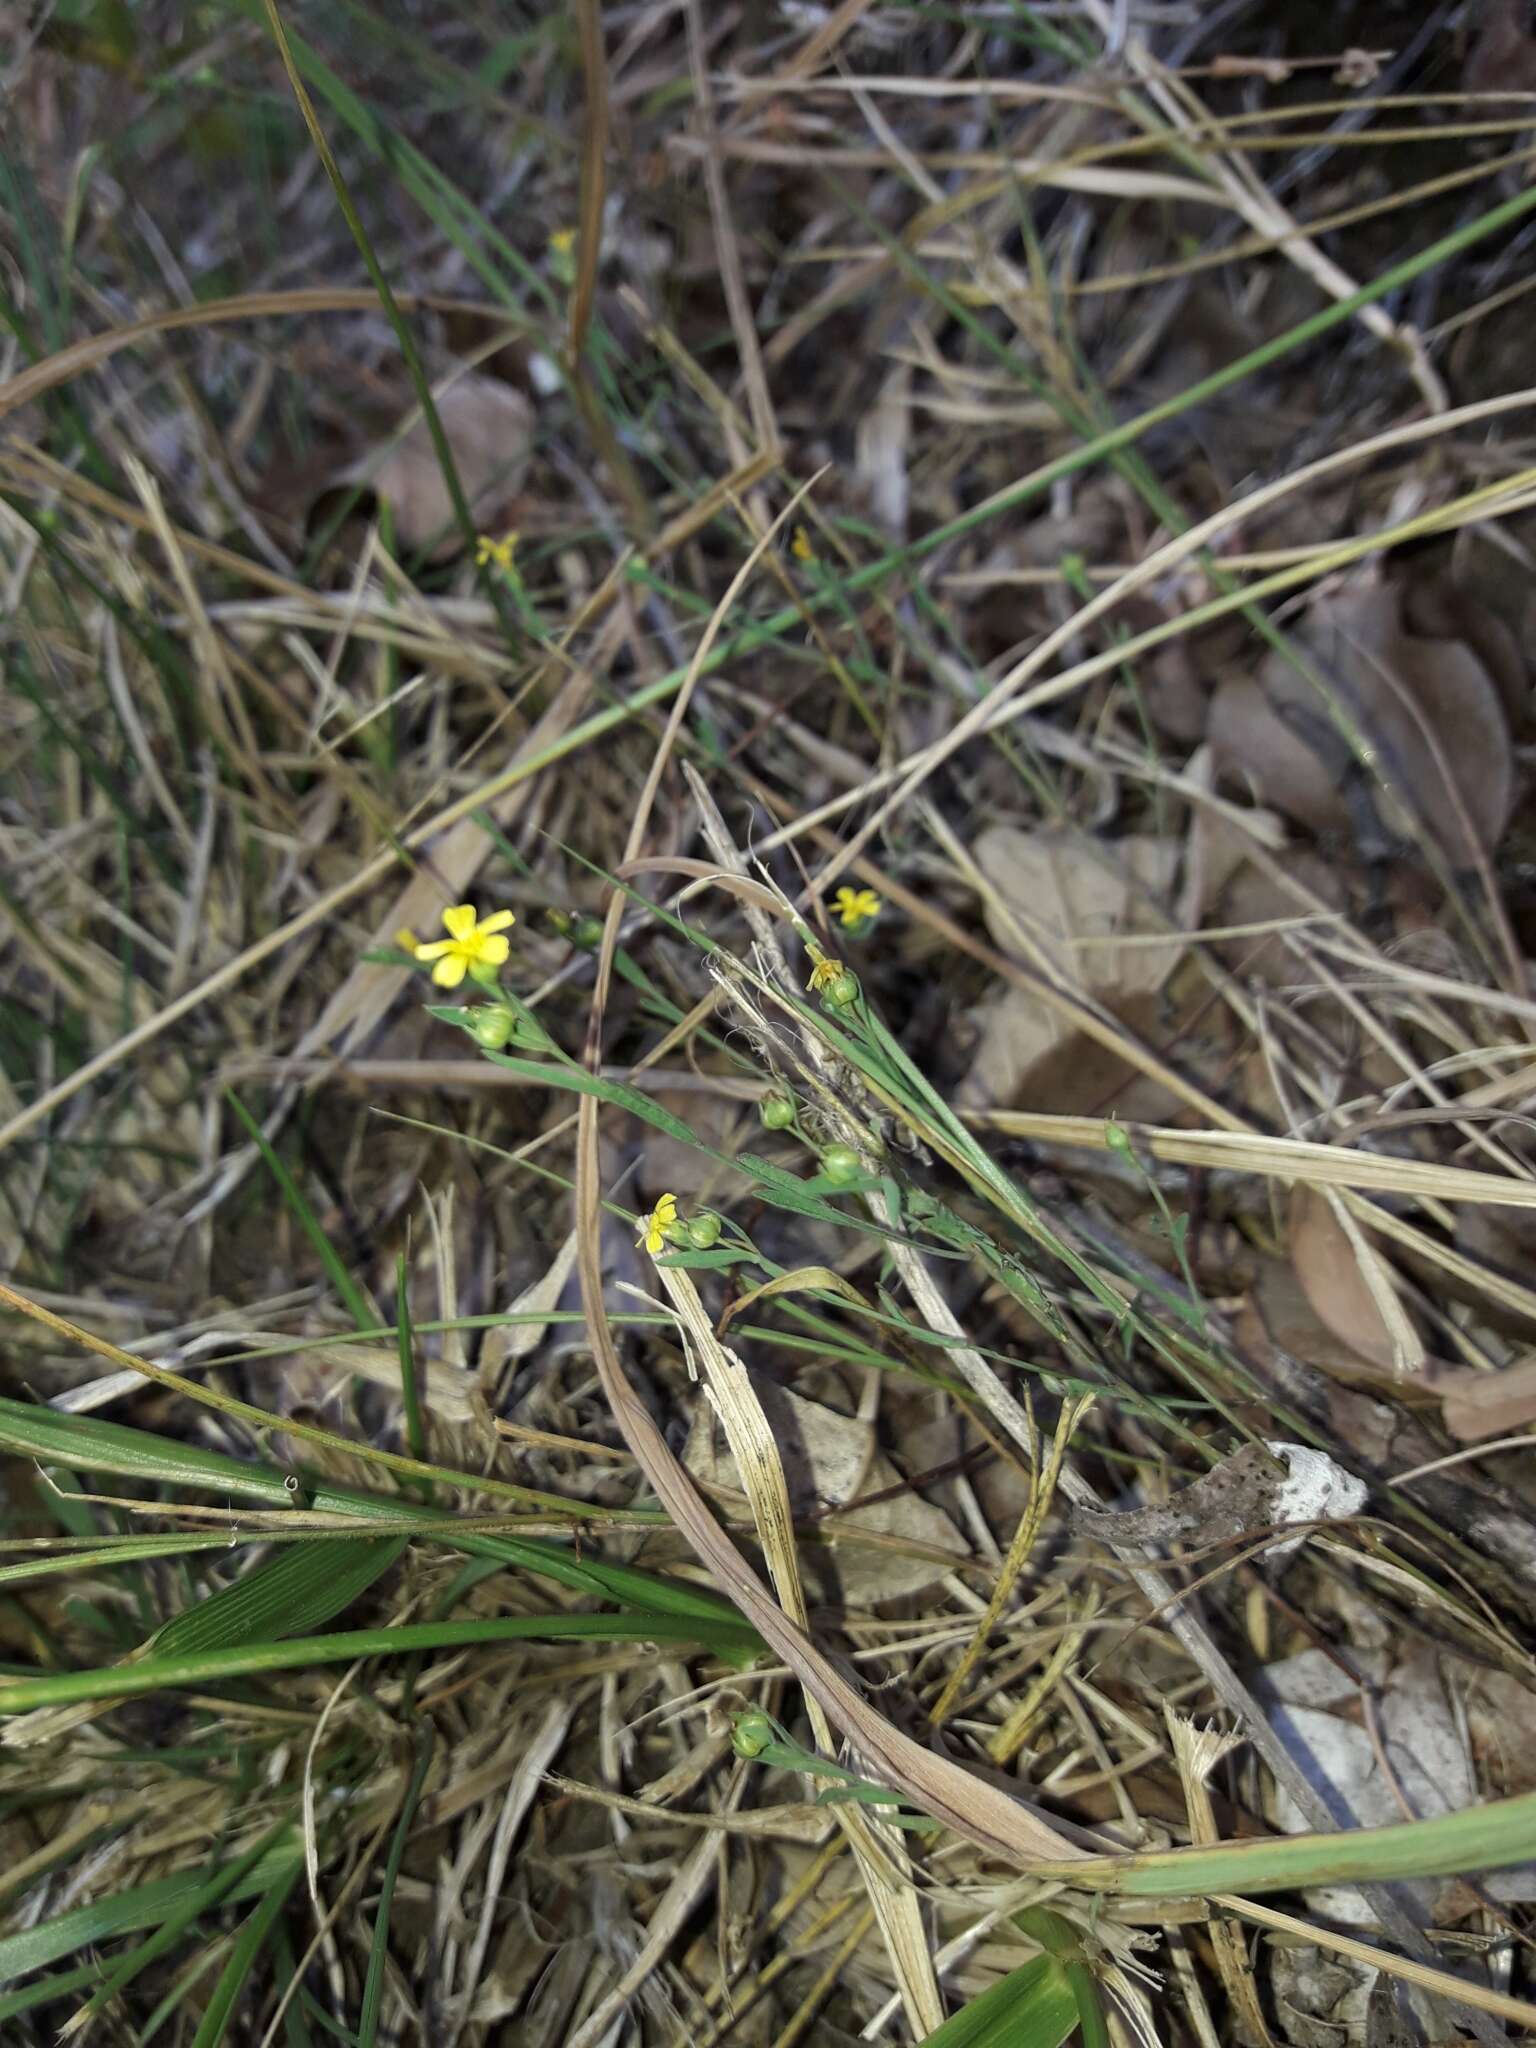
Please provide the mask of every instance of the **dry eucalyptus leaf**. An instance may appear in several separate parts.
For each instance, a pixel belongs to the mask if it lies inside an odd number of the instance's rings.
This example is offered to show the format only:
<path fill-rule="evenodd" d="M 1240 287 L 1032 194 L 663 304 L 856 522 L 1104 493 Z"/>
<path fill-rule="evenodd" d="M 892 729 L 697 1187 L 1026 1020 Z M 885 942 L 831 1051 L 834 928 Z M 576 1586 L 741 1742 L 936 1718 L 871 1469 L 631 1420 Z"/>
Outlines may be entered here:
<path fill-rule="evenodd" d="M 1528 1429 L 1536 1419 L 1536 1357 L 1529 1357 L 1516 1364 L 1492 1373 L 1464 1367 L 1436 1375 L 1432 1390 L 1442 1397 L 1445 1429 L 1460 1441 L 1473 1442 Z"/>
<path fill-rule="evenodd" d="M 497 516 L 521 487 L 528 465 L 533 414 L 529 401 L 518 391 L 496 379 L 471 372 L 458 377 L 435 395 L 435 404 L 471 514 L 479 527 L 495 531 L 502 522 Z M 370 485 L 393 511 L 397 547 L 408 553 L 426 548 L 434 561 L 453 555 L 463 545 L 427 421 L 417 412 L 405 429 L 389 436 L 382 451 L 362 459 L 343 474 L 343 482 Z"/>
<path fill-rule="evenodd" d="M 1176 839 L 1135 835 L 1119 840 L 1103 855 L 1083 835 L 1061 831 L 1030 832 L 999 826 L 984 830 L 974 845 L 975 862 L 1002 900 L 986 904 L 987 926 L 1001 949 L 1037 964 L 1064 988 L 1101 999 L 1137 1033 L 1156 1035 L 1156 997 L 1184 950 L 1180 941 L 1130 945 L 1094 942 L 1152 938 L 1164 927 L 1150 900 L 1171 892 L 1181 852 Z M 1126 1063 L 1024 989 L 1008 988 L 975 1012 L 980 1039 L 960 1096 L 969 1105 L 1014 1104 L 1026 1090 L 1057 1109 L 1090 1111 L 1118 1097 L 1133 1073 Z M 1155 1122 L 1172 1100 L 1158 1087 L 1156 1103 L 1122 1111 Z"/>
<path fill-rule="evenodd" d="M 1075 1509 L 1074 1519 L 1083 1532 L 1102 1542 L 1165 1549 L 1176 1543 L 1197 1548 L 1227 1543 L 1286 1525 L 1342 1518 L 1357 1513 L 1367 1499 L 1367 1486 L 1325 1454 L 1290 1442 L 1247 1444 L 1162 1504 L 1120 1512 Z M 1298 1548 L 1303 1536 L 1272 1545 L 1266 1555 L 1279 1558 Z"/>
<path fill-rule="evenodd" d="M 865 1607 L 918 1592 L 937 1583 L 951 1567 L 950 1562 L 905 1553 L 899 1546 L 834 1543 L 839 1529 L 886 1537 L 940 1551 L 959 1564 L 968 1552 L 950 1516 L 903 1485 L 900 1473 L 875 1444 L 873 1425 L 758 1380 L 755 1388 L 773 1431 L 797 1520 L 866 1495 L 890 1493 L 888 1497 L 824 1521 L 835 1547 L 801 1545 L 798 1557 L 807 1582 L 821 1598 L 836 1597 L 849 1607 Z M 702 1482 L 739 1491 L 740 1481 L 735 1462 L 716 1428 L 713 1409 L 699 1405 L 682 1462 Z"/>
<path fill-rule="evenodd" d="M 1389 586 L 1358 585 L 1318 600 L 1291 632 L 1298 649 L 1314 667 L 1380 770 L 1368 785 L 1358 777 L 1355 753 L 1322 694 L 1278 651 L 1267 658 L 1257 682 L 1237 678 L 1222 685 L 1212 704 L 1210 737 L 1223 771 L 1258 799 L 1322 833 L 1361 823 L 1366 800 L 1384 828 L 1411 843 L 1429 837 L 1454 868 L 1466 868 L 1498 841 L 1510 814 L 1515 789 L 1509 732 L 1497 685 L 1466 641 L 1418 638 L 1403 623 L 1401 592 Z"/>
<path fill-rule="evenodd" d="M 1474 653 L 1495 685 L 1507 719 L 1513 725 L 1523 717 L 1530 694 L 1530 675 L 1516 635 L 1501 613 L 1501 600 L 1490 593 L 1499 588 L 1493 575 L 1488 574 L 1490 549 L 1487 543 L 1480 554 L 1462 557 L 1458 574 L 1412 578 L 1401 587 L 1404 622 L 1415 636 L 1430 641 L 1463 641 Z M 1516 573 L 1523 593 L 1529 589 L 1529 576 L 1523 564 L 1500 557 L 1500 565 Z M 1490 595 L 1478 590 L 1479 579 Z M 1458 537 L 1458 546 L 1469 537 L 1465 534 Z"/>
<path fill-rule="evenodd" d="M 1380 1386 L 1383 1372 L 1363 1360 L 1353 1348 L 1340 1341 L 1315 1312 L 1290 1264 L 1268 1259 L 1261 1264 L 1253 1286 L 1234 1318 L 1234 1333 L 1244 1354 L 1257 1361 L 1267 1361 L 1275 1350 L 1304 1362 L 1345 1385 Z"/>
<path fill-rule="evenodd" d="M 1181 1098 L 1165 1085 L 1142 1072 L 1107 1045 L 1079 1029 L 1021 989 L 1011 986 L 973 1013 L 980 1033 L 970 1070 L 959 1085 L 956 1098 L 961 1107 L 1013 1106 L 1028 1101 L 1060 1114 L 1115 1114 L 1127 1122 L 1167 1123 L 1181 1106 Z M 1127 1030 L 1150 1042 L 1170 1034 L 1156 996 L 1147 994 L 1107 1005 Z"/>
<path fill-rule="evenodd" d="M 1325 1193 L 1299 1186 L 1292 1197 L 1289 1245 L 1294 1270 L 1312 1308 L 1330 1331 L 1363 1358 L 1398 1380 L 1420 1371 L 1426 1351 L 1401 1310 L 1395 1318 L 1368 1278 L 1359 1249 L 1341 1223 Z M 1383 1290 L 1391 1285 L 1384 1262 L 1378 1259 L 1378 1286 Z M 1365 1258 L 1377 1257 L 1367 1246 Z"/>
<path fill-rule="evenodd" d="M 1114 940 L 1151 938 L 1167 927 L 1149 899 L 1167 895 L 1178 869 L 1181 847 L 1175 838 L 1133 835 L 1117 840 L 1103 853 L 1080 834 L 1066 831 L 1031 832 L 1001 826 L 985 829 L 974 846 L 975 862 L 1007 906 L 987 905 L 988 928 L 1001 949 L 1017 953 L 1021 925 L 1039 948 L 1047 970 L 1066 987 L 1087 992 L 1117 991 L 1129 995 L 1158 990 L 1171 974 L 1183 950 L 1180 942 L 1124 945 Z"/>

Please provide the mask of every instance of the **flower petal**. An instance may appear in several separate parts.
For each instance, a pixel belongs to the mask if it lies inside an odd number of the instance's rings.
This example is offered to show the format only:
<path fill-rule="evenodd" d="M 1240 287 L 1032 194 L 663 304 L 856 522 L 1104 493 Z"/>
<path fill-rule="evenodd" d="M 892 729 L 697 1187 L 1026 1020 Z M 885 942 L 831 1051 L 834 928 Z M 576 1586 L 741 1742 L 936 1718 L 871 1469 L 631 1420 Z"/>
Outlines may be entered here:
<path fill-rule="evenodd" d="M 491 934 L 504 931 L 516 923 L 515 914 L 508 910 L 503 909 L 493 913 L 479 922 L 478 929 L 483 934 Z"/>
<path fill-rule="evenodd" d="M 503 936 L 498 935 L 487 937 L 478 935 L 475 949 L 478 960 L 488 965 L 499 966 L 508 959 L 510 950 L 509 941 Z"/>
<path fill-rule="evenodd" d="M 416 957 L 421 960 L 436 960 L 454 950 L 458 942 L 449 939 L 418 943 L 415 949 Z"/>
<path fill-rule="evenodd" d="M 433 970 L 432 980 L 439 986 L 446 988 L 455 987 L 461 983 L 466 973 L 466 962 L 462 953 L 450 951 L 440 958 Z"/>
<path fill-rule="evenodd" d="M 446 908 L 442 915 L 443 925 L 454 940 L 466 940 L 475 928 L 477 920 L 475 905 L 466 903 Z"/>

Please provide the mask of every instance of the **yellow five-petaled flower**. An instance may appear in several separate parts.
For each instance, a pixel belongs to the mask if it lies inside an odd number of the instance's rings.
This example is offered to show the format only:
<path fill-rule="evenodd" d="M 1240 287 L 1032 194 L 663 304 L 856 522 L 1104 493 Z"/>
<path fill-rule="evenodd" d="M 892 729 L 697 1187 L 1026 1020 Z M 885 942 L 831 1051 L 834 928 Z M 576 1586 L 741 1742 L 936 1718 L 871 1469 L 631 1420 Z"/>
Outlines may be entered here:
<path fill-rule="evenodd" d="M 842 886 L 834 894 L 834 904 L 839 920 L 845 929 L 879 916 L 882 907 L 882 899 L 873 889 Z"/>
<path fill-rule="evenodd" d="M 649 1215 L 640 1219 L 637 1236 L 644 1244 L 646 1251 L 654 1257 L 660 1254 L 667 1246 L 668 1234 L 677 1221 L 677 1196 L 669 1192 L 661 1195 Z"/>
<path fill-rule="evenodd" d="M 509 956 L 509 942 L 503 933 L 516 922 L 512 912 L 500 910 L 481 921 L 474 904 L 461 904 L 444 909 L 442 921 L 450 937 L 415 946 L 416 959 L 435 961 L 432 978 L 437 985 L 447 988 L 457 987 L 471 967 L 482 965 L 493 967 L 502 965 Z"/>
<path fill-rule="evenodd" d="M 513 567 L 514 552 L 520 536 L 516 531 L 509 531 L 496 541 L 487 535 L 480 536 L 477 544 L 476 555 L 476 566 L 483 567 L 493 564 L 509 574 Z"/>

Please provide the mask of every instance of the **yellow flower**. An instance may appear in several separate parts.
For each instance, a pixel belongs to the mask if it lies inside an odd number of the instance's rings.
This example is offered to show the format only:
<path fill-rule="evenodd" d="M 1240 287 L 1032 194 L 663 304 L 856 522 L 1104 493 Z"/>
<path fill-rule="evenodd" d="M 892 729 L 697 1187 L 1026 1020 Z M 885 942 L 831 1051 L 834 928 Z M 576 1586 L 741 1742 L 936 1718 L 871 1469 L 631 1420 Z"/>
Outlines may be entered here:
<path fill-rule="evenodd" d="M 798 560 L 804 563 L 813 563 L 816 559 L 815 550 L 805 526 L 797 525 L 794 529 L 791 544 L 791 553 Z"/>
<path fill-rule="evenodd" d="M 456 987 L 473 965 L 500 966 L 509 957 L 509 941 L 502 935 L 515 921 L 513 913 L 502 909 L 481 921 L 473 904 L 460 904 L 443 911 L 443 924 L 450 938 L 416 945 L 416 958 L 435 961 L 432 980 L 444 988 Z"/>
<path fill-rule="evenodd" d="M 813 964 L 808 983 L 812 991 L 818 992 L 830 986 L 845 971 L 842 963 L 834 958 L 827 956 L 816 956 L 813 960 Z"/>
<path fill-rule="evenodd" d="M 882 908 L 882 900 L 876 892 L 869 888 L 859 889 L 843 886 L 834 893 L 834 904 L 840 921 L 844 928 L 849 928 L 878 916 Z"/>
<path fill-rule="evenodd" d="M 669 1192 L 661 1195 L 651 1213 L 640 1220 L 637 1236 L 637 1241 L 643 1241 L 646 1252 L 655 1257 L 667 1247 L 669 1230 L 677 1223 L 677 1196 Z"/>
<path fill-rule="evenodd" d="M 401 927 L 394 936 L 397 948 L 409 955 L 413 956 L 418 952 L 419 943 L 413 931 L 407 927 Z"/>
<path fill-rule="evenodd" d="M 559 257 L 568 257 L 574 249 L 577 231 L 574 227 L 566 227 L 553 231 L 548 238 L 548 246 L 552 254 Z"/>
<path fill-rule="evenodd" d="M 520 535 L 515 531 L 509 531 L 498 541 L 482 534 L 477 542 L 476 561 L 478 568 L 493 564 L 509 574 L 513 567 L 513 557 Z"/>

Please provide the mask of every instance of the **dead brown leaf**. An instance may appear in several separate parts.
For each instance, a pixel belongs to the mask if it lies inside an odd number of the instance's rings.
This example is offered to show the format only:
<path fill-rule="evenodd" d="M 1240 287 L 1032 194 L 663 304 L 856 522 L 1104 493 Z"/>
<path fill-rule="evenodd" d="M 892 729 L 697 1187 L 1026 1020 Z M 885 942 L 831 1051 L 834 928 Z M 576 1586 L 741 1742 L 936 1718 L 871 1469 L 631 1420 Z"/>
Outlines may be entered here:
<path fill-rule="evenodd" d="M 495 378 L 468 371 L 436 394 L 435 403 L 467 503 L 478 526 L 494 534 L 505 521 L 501 515 L 522 484 L 528 466 L 533 413 L 529 401 L 517 390 Z M 417 412 L 386 441 L 382 454 L 377 451 L 353 464 L 341 481 L 369 485 L 392 509 L 397 546 L 408 553 L 426 549 L 434 561 L 453 555 L 461 545 L 451 501 L 426 420 Z"/>
<path fill-rule="evenodd" d="M 1159 994 L 1184 951 L 1182 940 L 1156 941 L 1166 924 L 1154 904 L 1171 893 L 1182 851 L 1178 840 L 1137 834 L 1114 842 L 1102 852 L 1080 834 L 1050 831 L 1031 833 L 1000 825 L 983 831 L 974 848 L 977 865 L 997 893 L 986 907 L 990 931 L 1002 950 L 1026 959 L 1068 990 L 1095 998 L 1140 1036 L 1158 1037 Z M 1123 1115 L 1146 1121 L 1167 1113 L 1173 1100 L 1168 1091 L 1136 1074 L 1117 1055 L 1020 987 L 1009 987 L 977 1010 L 978 1044 L 961 1095 L 968 1104 L 1013 1104 L 1025 1091 L 1060 1108 L 1071 1106 L 1090 1111 L 1112 1102 Z M 1127 1085 L 1139 1090 L 1134 1107 L 1120 1101 Z"/>
<path fill-rule="evenodd" d="M 1300 1185 L 1292 1197 L 1289 1244 L 1293 1268 L 1310 1305 L 1328 1330 L 1361 1357 L 1397 1381 L 1422 1369 L 1425 1351 L 1399 1303 L 1395 1317 L 1383 1290 L 1391 1288 L 1385 1264 L 1368 1246 L 1353 1241 L 1325 1193 Z M 1367 1268 L 1374 1258 L 1379 1269 L 1373 1277 Z"/>
<path fill-rule="evenodd" d="M 1226 1544 L 1295 1522 L 1308 1523 L 1356 1514 L 1366 1498 L 1366 1486 L 1324 1453 L 1294 1443 L 1248 1443 L 1162 1503 L 1113 1513 L 1075 1508 L 1074 1521 L 1087 1534 L 1104 1543 L 1166 1548 L 1175 1543 L 1201 1548 Z M 1276 1551 L 1292 1549 L 1299 1538 L 1275 1547 Z"/>
<path fill-rule="evenodd" d="M 1531 1356 L 1514 1365 L 1492 1372 L 1460 1367 L 1437 1375 L 1433 1383 L 1434 1391 L 1442 1396 L 1444 1422 L 1448 1431 L 1460 1441 L 1475 1442 L 1526 1429 L 1536 1420 L 1536 1356 Z"/>
<path fill-rule="evenodd" d="M 1454 869 L 1469 867 L 1496 844 L 1509 818 L 1515 792 L 1510 736 L 1498 685 L 1466 640 L 1417 637 L 1404 624 L 1400 590 L 1364 582 L 1321 598 L 1292 630 L 1292 637 L 1332 694 L 1343 723 L 1354 730 L 1380 774 L 1368 785 L 1358 776 L 1355 753 L 1325 700 L 1282 654 L 1271 655 L 1257 680 L 1233 679 L 1218 688 L 1211 710 L 1210 737 L 1223 771 L 1259 799 L 1320 833 L 1359 829 L 1368 802 L 1383 828 L 1411 844 L 1429 837 Z"/>
<path fill-rule="evenodd" d="M 1123 940 L 1151 938 L 1167 927 L 1153 900 L 1170 892 L 1182 849 L 1174 838 L 1131 834 L 1101 851 L 1080 833 L 1061 831 L 1028 832 L 999 825 L 983 831 L 974 845 L 975 861 L 1002 901 L 987 905 L 987 921 L 994 939 L 1003 950 L 1018 953 L 1020 926 L 1038 949 L 1040 964 L 1063 985 L 1087 993 L 1118 991 L 1128 996 L 1160 989 L 1176 965 L 1184 947 L 1176 938 L 1165 944 L 1123 944 Z"/>

